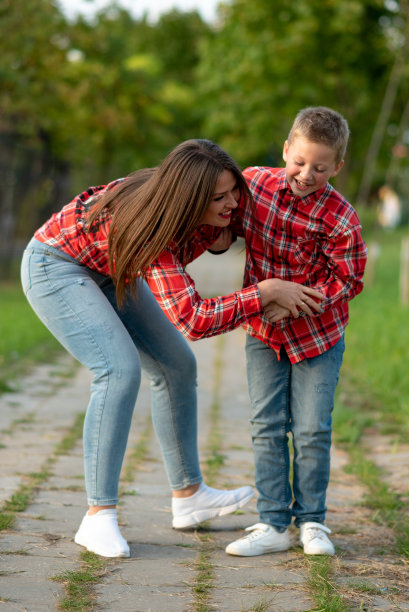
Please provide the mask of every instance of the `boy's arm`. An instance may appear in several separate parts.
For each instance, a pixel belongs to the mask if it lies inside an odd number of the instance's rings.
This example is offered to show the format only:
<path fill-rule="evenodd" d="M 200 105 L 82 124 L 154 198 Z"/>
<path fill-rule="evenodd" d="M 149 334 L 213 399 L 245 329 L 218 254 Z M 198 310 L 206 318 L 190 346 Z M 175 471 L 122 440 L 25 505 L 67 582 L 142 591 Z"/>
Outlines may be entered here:
<path fill-rule="evenodd" d="M 326 311 L 331 309 L 337 304 L 346 302 L 352 299 L 363 290 L 363 278 L 367 257 L 367 249 L 361 235 L 361 225 L 354 225 L 340 235 L 331 237 L 321 246 L 328 262 L 327 269 L 322 272 L 321 276 L 313 286 L 322 292 L 326 298 L 322 303 L 322 310 Z"/>

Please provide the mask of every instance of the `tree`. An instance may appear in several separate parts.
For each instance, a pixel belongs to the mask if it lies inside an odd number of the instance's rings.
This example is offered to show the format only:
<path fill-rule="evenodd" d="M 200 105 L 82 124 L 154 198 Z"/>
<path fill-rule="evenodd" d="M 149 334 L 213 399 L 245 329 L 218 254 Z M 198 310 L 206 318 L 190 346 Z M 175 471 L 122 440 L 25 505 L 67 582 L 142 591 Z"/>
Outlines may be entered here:
<path fill-rule="evenodd" d="M 62 121 L 61 108 L 62 100 L 58 80 L 53 79 L 53 75 L 58 74 L 64 61 L 65 53 L 61 45 L 65 23 L 54 3 L 49 0 L 4 0 L 0 5 L 0 54 L 2 59 L 0 69 L 0 213 L 2 220 L 0 227 L 0 263 L 8 260 L 14 251 L 16 232 L 33 218 L 32 211 L 36 203 L 41 206 L 32 192 L 34 182 L 38 193 L 48 191 L 50 177 L 53 173 L 52 134 Z M 27 206 L 27 215 L 22 214 L 26 202 L 31 201 L 31 208 Z"/>
<path fill-rule="evenodd" d="M 251 4 L 242 0 L 234 0 L 230 5 L 225 5 L 221 13 L 221 25 L 211 38 L 204 43 L 199 71 L 199 94 L 203 102 L 204 131 L 219 142 L 243 164 L 276 164 L 281 162 L 281 148 L 296 113 L 301 108 L 311 105 L 324 105 L 333 107 L 348 119 L 352 132 L 346 166 L 337 179 L 337 184 L 351 199 L 355 195 L 359 178 L 362 171 L 361 162 L 366 150 L 372 126 L 375 121 L 393 56 L 388 44 L 387 33 L 382 21 L 394 14 L 381 0 L 300 0 L 296 3 L 289 3 L 284 0 L 254 0 Z"/>
<path fill-rule="evenodd" d="M 80 17 L 73 23 L 68 23 L 53 0 L 3 0 L 0 4 L 0 51 L 2 58 L 0 69 L 0 169 L 1 257 L 7 262 L 14 250 L 16 254 L 35 228 L 77 192 L 92 184 L 97 184 L 128 173 L 139 167 L 154 165 L 178 142 L 197 131 L 198 119 L 194 103 L 193 72 L 198 59 L 198 41 L 208 28 L 197 14 L 172 12 L 153 25 L 142 19 L 137 21 L 125 10 L 113 5 L 97 14 L 91 23 Z"/>
<path fill-rule="evenodd" d="M 72 27 L 71 44 L 77 51 L 77 61 L 73 62 L 69 70 L 68 87 L 77 94 L 76 106 L 77 110 L 71 127 L 79 136 L 85 133 L 89 136 L 78 151 L 78 158 L 92 160 L 101 179 L 116 172 L 127 172 L 136 168 L 157 163 L 164 154 L 180 140 L 189 137 L 197 122 L 194 112 L 193 90 L 190 84 L 194 67 L 197 62 L 197 42 L 200 32 L 206 32 L 206 26 L 195 12 L 186 14 L 175 11 L 163 16 L 157 24 L 151 25 L 144 19 L 135 22 L 128 12 L 115 6 L 98 14 L 92 24 L 80 18 Z"/>

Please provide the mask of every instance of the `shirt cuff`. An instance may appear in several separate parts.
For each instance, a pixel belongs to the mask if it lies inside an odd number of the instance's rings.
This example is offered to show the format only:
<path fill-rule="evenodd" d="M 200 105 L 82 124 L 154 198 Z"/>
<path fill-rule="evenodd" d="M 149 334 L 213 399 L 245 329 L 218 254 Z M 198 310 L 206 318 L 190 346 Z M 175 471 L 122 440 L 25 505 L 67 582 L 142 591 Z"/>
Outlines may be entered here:
<path fill-rule="evenodd" d="M 252 285 L 245 288 L 240 291 L 241 309 L 243 313 L 245 318 L 247 318 L 262 313 L 264 309 L 263 308 L 262 304 L 259 290 L 257 285 Z"/>

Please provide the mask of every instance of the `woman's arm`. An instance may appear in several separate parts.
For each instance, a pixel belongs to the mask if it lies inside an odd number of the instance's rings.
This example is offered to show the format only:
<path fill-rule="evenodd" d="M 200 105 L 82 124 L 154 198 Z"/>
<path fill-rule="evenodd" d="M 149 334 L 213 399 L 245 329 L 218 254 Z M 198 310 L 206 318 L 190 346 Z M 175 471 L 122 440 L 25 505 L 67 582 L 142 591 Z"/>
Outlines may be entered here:
<path fill-rule="evenodd" d="M 183 335 L 191 340 L 195 340 L 220 334 L 240 326 L 247 318 L 259 314 L 263 311 L 263 305 L 257 285 L 233 292 L 225 296 L 203 299 L 196 290 L 194 281 L 188 273 L 175 253 L 168 249 L 151 265 L 146 274 L 146 280 L 152 292 L 165 314 Z"/>
<path fill-rule="evenodd" d="M 288 308 L 297 317 L 300 309 L 309 314 L 320 308 L 318 302 L 322 297 L 320 293 L 302 285 L 274 279 L 263 280 L 259 283 L 231 293 L 225 296 L 203 299 L 196 290 L 194 282 L 174 252 L 168 249 L 151 265 L 146 274 L 146 280 L 151 290 L 162 309 L 173 324 L 190 340 L 195 340 L 216 335 L 234 329 L 251 317 L 262 313 L 265 306 L 271 302 L 276 302 L 284 308 Z"/>

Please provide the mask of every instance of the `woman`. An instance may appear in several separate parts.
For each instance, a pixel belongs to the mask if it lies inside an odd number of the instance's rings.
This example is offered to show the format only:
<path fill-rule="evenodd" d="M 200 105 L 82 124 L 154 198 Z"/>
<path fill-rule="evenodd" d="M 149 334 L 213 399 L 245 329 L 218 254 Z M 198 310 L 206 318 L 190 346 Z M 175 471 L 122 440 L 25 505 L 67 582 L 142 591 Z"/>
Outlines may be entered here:
<path fill-rule="evenodd" d="M 203 482 L 199 464 L 197 444 L 196 367 L 194 356 L 182 336 L 165 317 L 143 279 L 152 262 L 172 252 L 183 266 L 208 248 L 227 225 L 240 197 L 249 197 L 247 186 L 235 162 L 218 146 L 206 140 L 189 140 L 176 147 L 156 169 L 144 170 L 104 186 L 88 189 L 52 217 L 37 231 L 27 247 L 22 260 L 22 284 L 28 300 L 39 317 L 67 350 L 93 373 L 90 399 L 84 424 L 84 457 L 85 479 L 89 508 L 75 537 L 76 542 L 99 555 L 109 557 L 128 557 L 130 548 L 118 529 L 116 510 L 119 477 L 140 380 L 142 367 L 151 381 L 153 424 L 159 440 L 172 492 L 173 527 L 178 528 L 190 527 L 210 518 L 232 512 L 246 504 L 254 494 L 251 486 L 224 492 L 207 487 Z M 279 298 L 274 278 L 230 295 L 233 306 L 226 309 L 223 319 L 224 330 L 237 327 L 248 317 L 262 312 L 265 305 Z M 286 294 L 281 305 L 286 308 L 294 297 Z M 169 298 L 178 297 L 169 285 Z"/>

